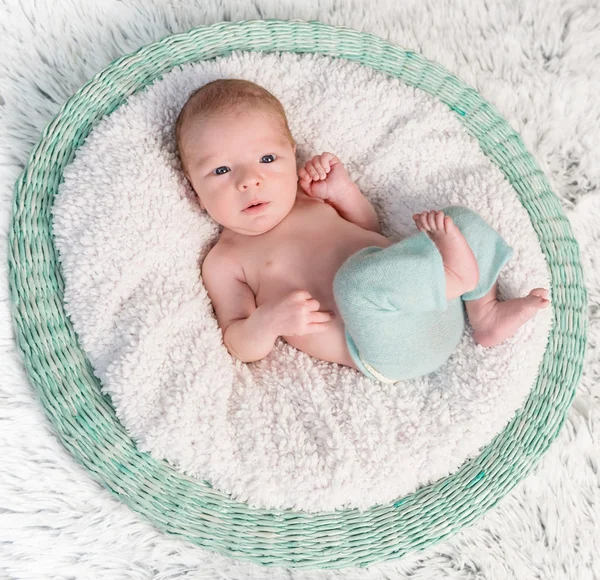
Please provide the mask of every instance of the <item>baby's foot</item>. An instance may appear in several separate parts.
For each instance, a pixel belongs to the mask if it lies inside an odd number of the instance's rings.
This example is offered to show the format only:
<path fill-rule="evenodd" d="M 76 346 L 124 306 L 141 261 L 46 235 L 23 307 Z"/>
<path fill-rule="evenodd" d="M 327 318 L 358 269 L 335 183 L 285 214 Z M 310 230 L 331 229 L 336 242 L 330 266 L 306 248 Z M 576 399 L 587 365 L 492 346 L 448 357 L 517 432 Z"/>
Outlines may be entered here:
<path fill-rule="evenodd" d="M 485 347 L 491 347 L 499 344 L 511 336 L 526 322 L 534 316 L 539 310 L 549 306 L 548 290 L 543 288 L 536 288 L 531 291 L 528 296 L 509 300 L 501 302 L 495 299 L 490 301 L 486 306 L 488 307 L 478 320 L 469 320 L 473 329 L 473 336 L 475 341 Z"/>
<path fill-rule="evenodd" d="M 479 279 L 479 271 L 476 259 L 469 245 L 460 230 L 449 216 L 445 216 L 441 211 L 427 211 L 412 216 L 419 231 L 425 231 L 435 244 L 441 255 L 446 274 L 447 288 L 446 300 L 452 300 L 473 289 L 477 286 Z"/>

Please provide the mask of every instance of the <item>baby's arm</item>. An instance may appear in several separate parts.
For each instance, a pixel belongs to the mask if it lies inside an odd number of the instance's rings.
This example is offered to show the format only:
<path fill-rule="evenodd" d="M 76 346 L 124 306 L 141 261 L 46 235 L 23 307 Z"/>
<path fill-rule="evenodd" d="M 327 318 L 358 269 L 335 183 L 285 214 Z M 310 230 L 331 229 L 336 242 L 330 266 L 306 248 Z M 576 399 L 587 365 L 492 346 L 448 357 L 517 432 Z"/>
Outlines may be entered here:
<path fill-rule="evenodd" d="M 230 354 L 244 362 L 254 362 L 267 356 L 271 351 L 277 338 L 269 329 L 263 308 L 256 306 L 254 294 L 244 280 L 242 268 L 236 262 L 221 251 L 217 251 L 213 248 L 204 260 L 202 266 L 202 276 L 205 287 L 212 302 L 219 325 L 223 333 L 223 341 Z"/>
<path fill-rule="evenodd" d="M 354 183 L 347 196 L 341 200 L 334 201 L 324 200 L 336 209 L 340 216 L 350 222 L 360 226 L 365 229 L 373 231 L 382 234 L 381 229 L 377 213 L 372 205 Z"/>
<path fill-rule="evenodd" d="M 298 173 L 300 185 L 307 195 L 321 199 L 336 209 L 339 215 L 348 221 L 368 230 L 374 231 L 381 234 L 381 230 L 377 214 L 374 208 L 355 183 L 351 179 L 347 171 L 338 157 L 331 152 L 326 152 L 315 156 L 305 163 L 304 167 L 299 169 Z"/>

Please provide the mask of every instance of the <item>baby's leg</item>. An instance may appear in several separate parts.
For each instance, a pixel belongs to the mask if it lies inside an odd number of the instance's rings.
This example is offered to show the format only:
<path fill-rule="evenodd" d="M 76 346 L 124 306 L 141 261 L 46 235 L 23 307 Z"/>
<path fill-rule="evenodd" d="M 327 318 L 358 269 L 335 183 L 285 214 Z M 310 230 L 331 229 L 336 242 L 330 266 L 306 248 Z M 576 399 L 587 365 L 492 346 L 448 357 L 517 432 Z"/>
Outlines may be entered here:
<path fill-rule="evenodd" d="M 465 305 L 470 323 L 473 329 L 473 336 L 475 341 L 485 347 L 492 347 L 502 342 L 514 334 L 521 326 L 535 315 L 538 310 L 548 307 L 551 302 L 547 299 L 548 290 L 541 288 L 533 289 L 528 296 L 500 302 L 497 298 L 497 283 L 495 283 L 489 292 L 481 298 L 474 300 L 464 300 Z"/>
<path fill-rule="evenodd" d="M 442 255 L 446 277 L 448 296 L 460 295 L 465 304 L 469 320 L 473 328 L 475 341 L 484 346 L 495 346 L 511 336 L 539 310 L 549 305 L 548 290 L 541 288 L 533 289 L 528 296 L 502 302 L 497 301 L 495 278 L 500 269 L 510 256 L 513 250 L 474 212 L 457 206 L 446 208 L 441 212 L 426 212 L 412 216 L 421 231 L 426 231 Z M 473 283 L 472 276 L 475 271 L 480 279 Z M 450 218 L 446 213 L 450 213 L 456 218 L 454 223 Z"/>
<path fill-rule="evenodd" d="M 477 261 L 467 241 L 459 229 L 454 223 L 450 216 L 446 216 L 442 211 L 427 211 L 412 216 L 420 232 L 426 232 L 436 246 L 442 257 L 446 280 L 446 299 L 450 301 L 476 288 L 479 280 L 479 271 Z"/>

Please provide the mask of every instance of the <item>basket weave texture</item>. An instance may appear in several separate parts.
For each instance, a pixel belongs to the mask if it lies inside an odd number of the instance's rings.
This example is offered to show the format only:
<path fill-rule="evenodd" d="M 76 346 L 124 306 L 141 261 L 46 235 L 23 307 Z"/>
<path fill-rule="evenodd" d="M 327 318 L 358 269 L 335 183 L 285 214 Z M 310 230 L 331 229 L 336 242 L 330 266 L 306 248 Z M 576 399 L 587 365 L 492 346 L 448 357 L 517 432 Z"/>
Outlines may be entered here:
<path fill-rule="evenodd" d="M 562 427 L 582 371 L 587 333 L 587 300 L 577 243 L 559 202 L 533 157 L 526 150 L 519 136 L 490 104 L 442 66 L 369 34 L 317 22 L 261 20 L 216 24 L 165 37 L 111 63 L 68 100 L 44 130 L 16 184 L 9 241 L 9 277 L 12 314 L 17 340 L 27 372 L 61 441 L 97 481 L 159 529 L 225 555 L 268 566 L 273 565 L 295 568 L 324 568 L 363 567 L 396 558 L 443 541 L 487 512 L 533 469 Z M 499 167 L 516 191 L 533 224 L 551 273 L 553 324 L 537 380 L 525 404 L 479 456 L 465 463 L 457 472 L 396 501 L 361 512 L 352 509 L 316 514 L 297 511 L 257 509 L 231 499 L 204 482 L 185 476 L 167 464 L 139 451 L 117 418 L 109 397 L 104 394 L 63 308 L 64 283 L 52 237 L 50 209 L 64 169 L 97 122 L 175 66 L 226 55 L 233 51 L 316 53 L 358 62 L 426 91 L 451 108 L 488 157 Z"/>

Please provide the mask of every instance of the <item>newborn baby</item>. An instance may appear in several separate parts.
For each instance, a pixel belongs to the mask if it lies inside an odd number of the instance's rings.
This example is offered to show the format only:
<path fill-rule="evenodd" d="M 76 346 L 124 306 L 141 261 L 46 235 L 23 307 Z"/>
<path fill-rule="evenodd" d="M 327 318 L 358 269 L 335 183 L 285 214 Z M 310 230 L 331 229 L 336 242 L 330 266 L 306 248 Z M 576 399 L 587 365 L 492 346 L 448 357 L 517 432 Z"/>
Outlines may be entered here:
<path fill-rule="evenodd" d="M 425 211 L 413 216 L 419 233 L 396 244 L 382 235 L 375 210 L 353 182 L 338 157 L 328 152 L 315 156 L 297 171 L 295 144 L 282 105 L 275 96 L 256 84 L 240 79 L 222 79 L 206 84 L 189 97 L 176 122 L 176 142 L 184 173 L 195 191 L 201 208 L 223 227 L 219 239 L 202 263 L 202 280 L 213 305 L 227 351 L 244 362 L 258 361 L 270 353 L 278 336 L 313 357 L 358 369 L 371 379 L 389 382 L 421 376 L 439 368 L 454 351 L 464 330 L 465 308 L 475 341 L 490 348 L 508 338 L 540 309 L 549 306 L 548 291 L 538 287 L 522 298 L 499 302 L 496 296 L 496 277 L 513 251 L 477 213 L 458 205 L 439 211 Z"/>

